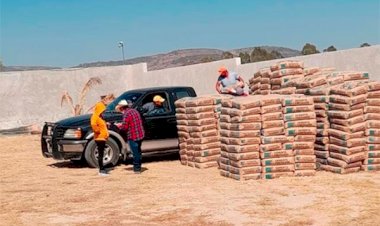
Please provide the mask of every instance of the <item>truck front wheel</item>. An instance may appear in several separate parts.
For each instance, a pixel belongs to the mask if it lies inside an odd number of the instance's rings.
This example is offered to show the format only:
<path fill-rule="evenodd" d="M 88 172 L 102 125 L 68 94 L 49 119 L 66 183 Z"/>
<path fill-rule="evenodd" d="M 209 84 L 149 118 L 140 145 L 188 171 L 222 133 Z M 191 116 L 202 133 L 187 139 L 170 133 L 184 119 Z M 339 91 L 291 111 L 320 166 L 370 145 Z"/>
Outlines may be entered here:
<path fill-rule="evenodd" d="M 110 138 L 106 142 L 104 153 L 103 161 L 103 165 L 106 166 L 115 165 L 118 163 L 120 155 L 120 150 L 117 144 L 114 140 Z M 85 150 L 85 154 L 84 154 L 86 161 L 90 167 L 97 168 L 98 166 L 98 151 L 97 146 L 94 140 L 91 140 L 88 144 Z"/>

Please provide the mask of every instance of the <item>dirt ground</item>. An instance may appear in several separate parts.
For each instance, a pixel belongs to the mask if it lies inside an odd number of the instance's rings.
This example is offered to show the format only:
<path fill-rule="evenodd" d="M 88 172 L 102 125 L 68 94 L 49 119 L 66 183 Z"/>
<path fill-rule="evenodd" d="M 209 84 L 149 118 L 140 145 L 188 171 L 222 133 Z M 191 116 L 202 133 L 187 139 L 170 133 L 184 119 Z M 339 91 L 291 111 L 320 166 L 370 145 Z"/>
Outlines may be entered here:
<path fill-rule="evenodd" d="M 97 176 L 97 170 L 67 162 L 60 162 L 42 157 L 39 144 L 39 136 L 33 135 L 0 137 L 1 172 L 0 177 L 0 225 L 177 225 L 325 225 L 380 225 L 380 172 L 363 172 L 347 175 L 338 175 L 326 172 L 320 172 L 314 177 L 292 178 L 240 182 L 220 176 L 217 169 L 200 170 L 180 165 L 178 159 L 153 161 L 142 164 L 146 169 L 141 175 L 135 175 L 131 170 L 131 166 L 123 164 L 116 167 L 108 177 Z"/>

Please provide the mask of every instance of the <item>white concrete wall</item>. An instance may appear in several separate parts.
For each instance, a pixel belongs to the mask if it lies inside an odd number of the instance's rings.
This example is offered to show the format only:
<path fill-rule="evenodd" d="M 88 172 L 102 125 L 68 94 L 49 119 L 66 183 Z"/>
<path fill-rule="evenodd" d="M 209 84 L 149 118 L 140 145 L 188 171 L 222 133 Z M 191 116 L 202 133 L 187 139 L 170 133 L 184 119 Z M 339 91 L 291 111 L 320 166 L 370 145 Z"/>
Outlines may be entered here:
<path fill-rule="evenodd" d="M 103 84 L 92 89 L 88 94 L 85 111 L 98 100 L 100 95 L 111 93 L 118 95 L 127 90 L 155 86 L 167 86 L 184 85 L 194 87 L 198 94 L 207 94 L 216 93 L 214 86 L 218 75 L 217 71 L 220 66 L 226 66 L 229 70 L 238 72 L 247 81 L 260 68 L 267 67 L 278 61 L 277 60 L 246 64 L 240 65 L 240 58 L 219 61 L 153 71 L 148 71 L 145 63 L 133 65 L 76 69 L 50 70 L 15 72 L 0 72 L 0 130 L 49 121 L 55 121 L 70 116 L 71 112 L 67 104 L 61 109 L 60 98 L 64 90 L 68 91 L 76 102 L 80 91 L 87 80 L 91 77 L 98 76 L 103 80 Z M 371 79 L 380 80 L 380 45 L 369 47 L 345 50 L 284 59 L 300 60 L 304 61 L 306 67 L 318 66 L 323 67 L 334 67 L 339 70 L 369 71 Z"/>

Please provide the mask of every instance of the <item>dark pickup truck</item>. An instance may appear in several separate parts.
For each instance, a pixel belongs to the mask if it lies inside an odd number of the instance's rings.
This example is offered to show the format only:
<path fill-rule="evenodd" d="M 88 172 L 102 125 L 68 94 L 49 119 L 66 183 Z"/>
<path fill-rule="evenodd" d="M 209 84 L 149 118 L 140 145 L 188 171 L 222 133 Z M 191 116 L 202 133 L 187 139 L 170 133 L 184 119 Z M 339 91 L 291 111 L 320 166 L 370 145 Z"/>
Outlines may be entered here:
<path fill-rule="evenodd" d="M 184 97 L 194 97 L 197 95 L 192 87 L 157 87 L 155 88 L 149 88 L 132 90 L 125 92 L 108 105 L 104 117 L 106 121 L 110 124 L 109 129 L 110 138 L 107 141 L 103 160 L 105 164 L 111 164 L 116 165 L 120 159 L 126 160 L 131 154 L 130 150 L 122 135 L 119 133 L 118 129 L 114 124 L 122 121 L 122 114 L 114 110 L 118 102 L 122 100 L 128 100 L 133 103 L 132 107 L 140 111 L 145 103 L 152 101 L 155 95 L 159 95 L 166 99 L 164 105 L 166 112 L 162 114 L 143 117 L 146 135 L 142 145 L 142 155 L 154 155 L 173 152 L 178 152 L 178 136 L 177 132 L 174 101 Z M 93 167 L 97 167 L 97 150 L 96 145 L 93 139 L 93 132 L 90 125 L 90 120 L 91 114 L 68 118 L 54 123 L 46 122 L 43 128 L 41 139 L 41 147 L 43 156 L 47 158 L 51 157 L 58 160 L 86 160 L 89 166 Z"/>

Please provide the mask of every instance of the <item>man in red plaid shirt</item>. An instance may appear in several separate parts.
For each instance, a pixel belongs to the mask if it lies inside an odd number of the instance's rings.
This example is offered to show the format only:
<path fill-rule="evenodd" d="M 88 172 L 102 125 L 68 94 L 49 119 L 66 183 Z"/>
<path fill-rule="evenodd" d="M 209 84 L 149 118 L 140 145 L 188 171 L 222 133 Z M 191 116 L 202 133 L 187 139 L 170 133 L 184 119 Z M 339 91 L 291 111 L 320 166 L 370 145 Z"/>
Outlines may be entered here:
<path fill-rule="evenodd" d="M 135 173 L 141 173 L 141 144 L 143 139 L 145 135 L 143 124 L 140 114 L 136 109 L 130 108 L 128 102 L 125 100 L 121 100 L 116 107 L 116 110 L 123 112 L 123 123 L 119 126 L 120 130 L 125 131 L 127 135 L 127 139 L 133 155 L 133 169 Z"/>

